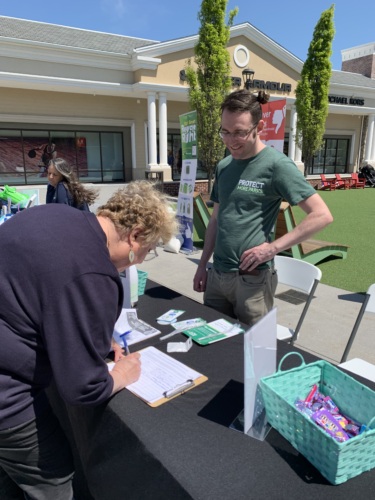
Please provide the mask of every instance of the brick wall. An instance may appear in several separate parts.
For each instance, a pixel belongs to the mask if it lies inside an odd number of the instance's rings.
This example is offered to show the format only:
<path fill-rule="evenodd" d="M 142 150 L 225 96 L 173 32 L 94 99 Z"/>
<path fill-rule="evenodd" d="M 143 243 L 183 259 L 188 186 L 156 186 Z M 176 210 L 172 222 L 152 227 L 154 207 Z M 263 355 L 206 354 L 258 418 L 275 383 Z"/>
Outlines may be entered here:
<path fill-rule="evenodd" d="M 180 185 L 179 181 L 175 181 L 173 182 L 164 182 L 163 185 L 163 189 L 165 193 L 169 195 L 174 197 L 178 196 L 179 185 Z M 207 194 L 208 192 L 208 181 L 197 181 L 195 184 L 195 190 L 196 192 L 200 192 L 202 194 Z"/>
<path fill-rule="evenodd" d="M 375 55 L 368 55 L 367 56 L 361 57 L 354 59 L 342 62 L 342 71 L 351 72 L 361 74 L 369 78 L 375 79 Z"/>

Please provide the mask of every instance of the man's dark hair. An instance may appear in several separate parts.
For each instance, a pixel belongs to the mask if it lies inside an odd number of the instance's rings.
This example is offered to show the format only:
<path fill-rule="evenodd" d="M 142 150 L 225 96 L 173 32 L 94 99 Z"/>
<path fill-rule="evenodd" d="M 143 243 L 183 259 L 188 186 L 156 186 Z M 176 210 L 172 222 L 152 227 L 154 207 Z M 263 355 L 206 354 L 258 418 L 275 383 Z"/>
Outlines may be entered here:
<path fill-rule="evenodd" d="M 270 95 L 263 91 L 260 91 L 256 94 L 244 89 L 239 90 L 231 93 L 226 97 L 221 106 L 221 112 L 227 110 L 233 113 L 237 113 L 250 112 L 253 119 L 253 123 L 256 124 L 262 119 L 262 111 L 261 104 L 264 104 L 268 102 Z"/>

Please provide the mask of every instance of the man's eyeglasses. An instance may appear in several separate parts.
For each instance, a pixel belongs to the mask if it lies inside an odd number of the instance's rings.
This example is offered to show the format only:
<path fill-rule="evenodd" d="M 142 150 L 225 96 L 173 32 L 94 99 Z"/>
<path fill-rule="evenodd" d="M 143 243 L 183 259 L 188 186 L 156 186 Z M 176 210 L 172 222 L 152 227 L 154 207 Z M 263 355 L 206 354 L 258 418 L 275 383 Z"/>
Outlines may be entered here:
<path fill-rule="evenodd" d="M 225 130 L 223 131 L 220 126 L 219 133 L 219 134 L 222 140 L 227 140 L 231 138 L 235 139 L 236 140 L 246 140 L 249 135 L 257 126 L 257 124 L 248 130 L 238 130 L 234 132 L 231 133 Z"/>

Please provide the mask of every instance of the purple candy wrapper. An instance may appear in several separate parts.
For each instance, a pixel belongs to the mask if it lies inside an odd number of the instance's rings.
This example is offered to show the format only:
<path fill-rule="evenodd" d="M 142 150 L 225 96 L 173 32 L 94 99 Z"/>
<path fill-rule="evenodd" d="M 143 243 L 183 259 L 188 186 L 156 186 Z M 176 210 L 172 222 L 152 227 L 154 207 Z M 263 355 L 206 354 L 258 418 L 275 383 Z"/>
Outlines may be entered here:
<path fill-rule="evenodd" d="M 319 425 L 330 435 L 336 440 L 340 442 L 348 441 L 349 437 L 347 433 L 346 433 L 336 419 L 331 415 L 329 411 L 325 409 L 322 409 L 317 411 L 313 414 L 311 418 Z"/>

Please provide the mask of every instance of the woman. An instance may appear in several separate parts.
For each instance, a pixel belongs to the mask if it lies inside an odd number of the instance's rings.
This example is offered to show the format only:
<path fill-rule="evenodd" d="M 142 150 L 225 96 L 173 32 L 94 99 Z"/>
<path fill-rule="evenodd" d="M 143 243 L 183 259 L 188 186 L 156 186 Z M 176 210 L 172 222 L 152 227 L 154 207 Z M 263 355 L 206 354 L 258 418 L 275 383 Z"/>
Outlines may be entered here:
<path fill-rule="evenodd" d="M 68 404 L 93 406 L 103 404 L 114 394 L 138 379 L 141 367 L 138 352 L 123 357 L 117 353 L 114 369 L 109 373 L 105 360 L 111 348 L 112 332 L 123 305 L 123 290 L 119 272 L 134 264 L 141 263 L 149 251 L 154 249 L 160 238 L 167 243 L 176 232 L 178 226 L 165 197 L 144 180 L 129 184 L 115 193 L 95 214 L 71 209 L 63 204 L 40 205 L 24 211 L 0 227 L 0 236 L 5 257 L 0 259 L 0 319 L 0 465 L 30 498 L 72 500 L 73 464 L 69 446 L 63 433 L 49 406 L 45 391 L 53 377 L 60 395 Z"/>
<path fill-rule="evenodd" d="M 57 158 L 49 161 L 47 175 L 49 183 L 47 188 L 46 203 L 62 203 L 84 211 L 89 211 L 89 205 L 92 204 L 98 195 L 95 190 L 87 188 L 78 182 L 71 166 L 62 158 Z"/>

